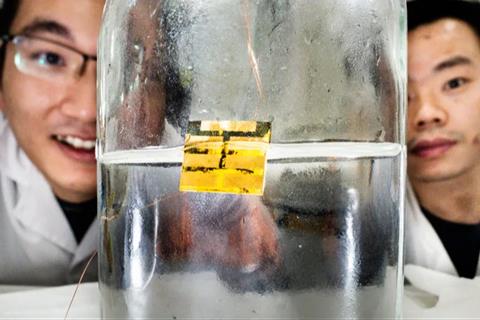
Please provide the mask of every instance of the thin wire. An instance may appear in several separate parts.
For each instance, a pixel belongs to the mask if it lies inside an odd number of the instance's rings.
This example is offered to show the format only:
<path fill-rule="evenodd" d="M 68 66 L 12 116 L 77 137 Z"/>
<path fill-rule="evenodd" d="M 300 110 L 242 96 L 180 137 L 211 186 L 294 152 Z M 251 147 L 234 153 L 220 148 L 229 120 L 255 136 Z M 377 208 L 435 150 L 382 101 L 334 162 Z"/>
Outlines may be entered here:
<path fill-rule="evenodd" d="M 261 103 L 264 104 L 265 100 L 264 91 L 261 78 L 257 59 L 253 47 L 253 40 L 251 28 L 250 23 L 250 18 L 249 11 L 248 0 L 243 0 L 243 14 L 247 36 L 247 47 L 249 60 L 255 79 L 258 93 Z M 258 114 L 258 105 L 256 111 Z"/>
<path fill-rule="evenodd" d="M 94 258 L 97 254 L 97 251 L 94 251 L 87 263 L 81 274 L 81 275 L 77 284 L 74 292 L 72 296 L 69 304 L 65 314 L 64 319 L 65 320 L 68 318 L 68 315 L 72 305 L 75 298 L 80 285 L 82 282 L 86 272 Z"/>

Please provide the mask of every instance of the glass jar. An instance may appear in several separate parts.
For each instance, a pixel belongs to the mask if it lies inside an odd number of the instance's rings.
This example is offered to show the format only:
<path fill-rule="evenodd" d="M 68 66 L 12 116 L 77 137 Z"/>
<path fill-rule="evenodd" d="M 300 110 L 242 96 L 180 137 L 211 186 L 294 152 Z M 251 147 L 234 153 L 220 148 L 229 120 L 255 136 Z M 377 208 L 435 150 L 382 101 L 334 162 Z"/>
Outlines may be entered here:
<path fill-rule="evenodd" d="M 405 177 L 405 1 L 313 0 L 112 0 L 107 1 L 99 47 L 99 140 L 98 151 L 101 230 L 99 256 L 99 272 L 103 318 L 319 318 L 399 318 L 403 280 L 403 208 Z"/>

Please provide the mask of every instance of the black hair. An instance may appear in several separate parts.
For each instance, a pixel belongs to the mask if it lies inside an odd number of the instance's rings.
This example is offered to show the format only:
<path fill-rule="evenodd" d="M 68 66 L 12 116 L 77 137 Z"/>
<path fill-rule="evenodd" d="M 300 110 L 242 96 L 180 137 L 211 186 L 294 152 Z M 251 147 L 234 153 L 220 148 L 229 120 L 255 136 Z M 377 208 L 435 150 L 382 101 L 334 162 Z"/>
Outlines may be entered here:
<path fill-rule="evenodd" d="M 4 36 L 9 34 L 11 26 L 16 15 L 19 7 L 20 0 L 3 0 L 3 4 L 0 9 L 0 36 Z M 2 44 L 0 51 L 0 75 L 3 71 L 3 68 L 5 52 L 5 45 Z"/>
<path fill-rule="evenodd" d="M 459 0 L 416 0 L 407 2 L 408 30 L 411 31 L 422 25 L 428 24 L 444 18 L 452 18 L 460 20 L 467 23 L 476 33 L 479 38 L 480 36 L 480 3 L 476 2 Z"/>

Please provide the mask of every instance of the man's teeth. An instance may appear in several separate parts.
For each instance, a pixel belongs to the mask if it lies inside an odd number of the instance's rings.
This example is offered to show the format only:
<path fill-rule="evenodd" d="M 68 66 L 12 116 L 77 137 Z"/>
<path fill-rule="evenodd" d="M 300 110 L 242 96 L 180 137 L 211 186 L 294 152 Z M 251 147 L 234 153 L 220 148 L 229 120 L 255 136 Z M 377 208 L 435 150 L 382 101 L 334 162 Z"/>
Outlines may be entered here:
<path fill-rule="evenodd" d="M 84 149 L 89 150 L 94 149 L 96 144 L 95 140 L 84 140 L 77 137 L 69 136 L 64 136 L 59 135 L 55 136 L 58 141 L 64 142 L 76 148 Z"/>

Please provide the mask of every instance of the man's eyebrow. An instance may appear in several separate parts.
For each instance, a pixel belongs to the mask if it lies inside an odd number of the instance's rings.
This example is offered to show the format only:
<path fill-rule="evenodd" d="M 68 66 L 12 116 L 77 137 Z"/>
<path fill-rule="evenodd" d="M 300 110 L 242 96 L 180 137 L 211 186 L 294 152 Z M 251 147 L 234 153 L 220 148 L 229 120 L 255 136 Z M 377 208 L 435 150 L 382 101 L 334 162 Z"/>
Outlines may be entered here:
<path fill-rule="evenodd" d="M 435 72 L 439 72 L 449 68 L 455 67 L 461 65 L 468 65 L 472 64 L 472 60 L 466 57 L 462 56 L 456 56 L 454 57 L 446 60 L 442 62 L 435 66 L 434 70 Z"/>
<path fill-rule="evenodd" d="M 69 29 L 65 26 L 53 20 L 38 18 L 20 30 L 19 34 L 25 34 L 27 35 L 42 32 L 51 33 L 68 39 L 73 40 L 72 34 Z"/>

